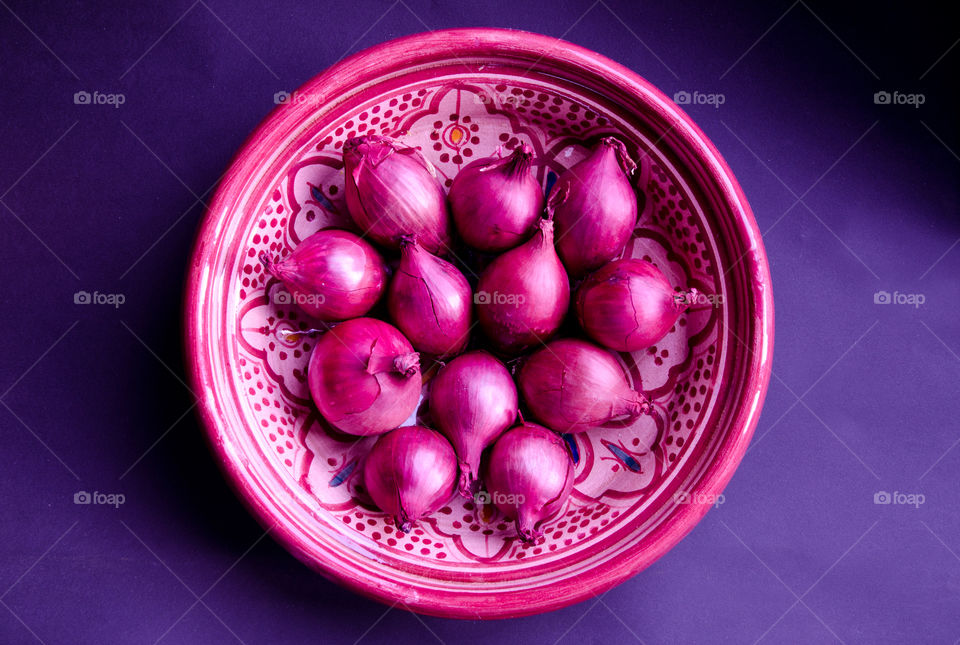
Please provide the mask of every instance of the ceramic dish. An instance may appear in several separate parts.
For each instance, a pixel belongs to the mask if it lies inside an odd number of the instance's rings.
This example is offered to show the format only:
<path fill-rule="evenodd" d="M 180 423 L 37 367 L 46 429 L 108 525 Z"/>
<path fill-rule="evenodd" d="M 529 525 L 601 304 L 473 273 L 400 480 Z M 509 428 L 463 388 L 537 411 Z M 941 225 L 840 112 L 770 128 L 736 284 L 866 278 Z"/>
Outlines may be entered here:
<path fill-rule="evenodd" d="M 769 377 L 773 334 L 772 293 L 761 238 L 744 195 L 716 148 L 678 107 L 635 73 L 593 52 L 553 38 L 516 31 L 468 28 L 410 36 L 379 45 L 341 62 L 287 96 L 237 153 L 214 198 L 196 240 L 185 298 L 185 339 L 190 381 L 200 399 L 198 410 L 215 454 L 235 490 L 271 535 L 310 567 L 360 593 L 419 612 L 462 618 L 510 617 L 543 612 L 592 597 L 640 571 L 673 547 L 714 504 L 742 457 L 759 416 Z M 704 296 L 655 348 L 619 356 L 628 377 L 655 401 L 658 414 L 567 439 L 576 457 L 576 487 L 563 513 L 548 524 L 544 543 L 530 547 L 516 541 L 511 525 L 491 507 L 456 498 L 409 534 L 398 534 L 389 518 L 372 507 L 363 492 L 359 466 L 372 441 L 336 433 L 319 417 L 310 401 L 304 373 L 314 338 L 287 334 L 313 325 L 293 304 L 283 302 L 257 260 L 259 252 L 281 256 L 324 225 L 350 226 L 343 207 L 342 143 L 364 133 L 389 134 L 421 147 L 449 185 L 459 167 L 504 145 L 507 150 L 522 142 L 535 148 L 537 177 L 547 188 L 561 171 L 584 157 L 588 144 L 609 133 L 622 138 L 639 164 L 636 178 L 641 214 L 627 254 L 652 261 L 680 288 L 696 287 Z"/>

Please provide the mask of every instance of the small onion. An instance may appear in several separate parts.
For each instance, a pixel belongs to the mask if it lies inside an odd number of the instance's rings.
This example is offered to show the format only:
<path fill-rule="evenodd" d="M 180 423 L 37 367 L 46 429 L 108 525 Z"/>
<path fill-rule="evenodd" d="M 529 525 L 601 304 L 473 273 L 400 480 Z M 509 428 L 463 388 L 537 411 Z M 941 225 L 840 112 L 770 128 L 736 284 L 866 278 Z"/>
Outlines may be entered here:
<path fill-rule="evenodd" d="M 518 397 L 513 378 L 502 363 L 485 351 L 473 351 L 458 357 L 441 369 L 431 383 L 430 398 L 431 415 L 437 427 L 450 440 L 458 457 L 460 473 L 459 490 L 464 497 L 472 498 L 478 490 L 478 470 L 482 453 L 504 430 L 512 425 L 517 415 Z"/>
<path fill-rule="evenodd" d="M 609 263 L 590 275 L 581 285 L 576 294 L 575 307 L 581 326 L 592 339 L 608 348 L 623 352 L 631 352 L 649 347 L 664 337 L 687 307 L 690 300 L 687 294 L 675 292 L 662 272 L 654 264 L 638 259 L 621 259 Z"/>
<path fill-rule="evenodd" d="M 310 358 L 307 375 L 309 388 L 313 399 L 323 417 L 341 431 L 356 435 L 372 435 L 384 433 L 402 424 L 416 410 L 421 390 L 421 381 L 418 355 L 404 336 L 393 325 L 371 318 L 356 318 L 340 324 L 324 334 L 317 343 Z"/>
<path fill-rule="evenodd" d="M 622 369 L 610 352 L 586 341 L 574 339 L 561 339 L 550 343 L 530 356 L 520 370 L 518 380 L 520 392 L 534 417 L 557 432 L 581 432 L 614 420 L 633 417 L 649 411 L 650 405 L 645 396 L 631 388 Z"/>
<path fill-rule="evenodd" d="M 480 277 L 474 299 L 479 324 L 496 348 L 506 353 L 515 353 L 545 340 L 558 329 L 568 311 L 570 295 L 568 278 L 554 247 L 553 221 L 541 218 L 538 230 L 529 241 L 495 258 Z"/>
<path fill-rule="evenodd" d="M 414 523 L 421 518 L 441 508 L 452 496 L 457 474 L 456 456 L 449 442 L 437 431 L 421 426 L 408 426 L 399 428 L 380 437 L 367 456 L 364 467 L 364 485 L 376 505 L 383 511 L 393 516 L 397 528 L 404 533 L 409 533 Z"/>
<path fill-rule="evenodd" d="M 389 286 L 387 305 L 392 319 L 417 350 L 442 358 L 460 353 L 467 344 L 472 323 L 472 290 L 467 280 L 456 267 L 424 250 L 416 240 L 408 238 L 401 242 L 401 258 L 399 267 Z"/>
<path fill-rule="evenodd" d="M 574 466 L 564 442 L 558 435 L 548 429 L 533 423 L 527 423 L 507 431 L 496 441 L 490 455 L 486 477 L 486 487 L 491 500 L 502 513 L 514 519 L 519 537 L 523 542 L 534 543 L 542 539 L 541 524 L 561 510 L 571 492 L 574 482 Z"/>
<path fill-rule="evenodd" d="M 571 275 L 579 276 L 599 267 L 621 253 L 637 222 L 637 198 L 628 176 L 635 170 L 636 164 L 630 159 L 623 143 L 612 137 L 605 137 L 588 157 L 561 174 L 552 190 L 547 203 L 548 213 L 552 213 L 557 225 L 557 251 Z"/>
<path fill-rule="evenodd" d="M 403 235 L 416 236 L 422 246 L 433 253 L 443 253 L 449 243 L 451 226 L 445 195 L 434 168 L 417 150 L 386 136 L 368 135 L 350 139 L 344 144 L 343 151 L 346 178 L 345 185 L 347 207 L 356 224 L 376 242 L 389 248 L 397 248 Z"/>
<path fill-rule="evenodd" d="M 375 249 L 367 242 L 351 232 L 335 229 L 317 231 L 300 243 L 288 257 L 272 263 L 264 252 L 260 258 L 268 272 L 280 280 L 288 292 L 288 301 L 295 303 L 309 315 L 327 322 L 343 320 L 365 315 L 376 303 L 384 292 L 387 277 L 385 263 Z"/>
<path fill-rule="evenodd" d="M 543 209 L 544 199 L 542 188 L 530 171 L 533 149 L 525 143 L 506 157 L 500 156 L 500 149 L 494 157 L 477 160 L 464 167 L 456 176 L 450 188 L 449 196 L 454 223 L 461 237 L 469 245 L 484 252 L 501 252 L 514 247 L 528 239 Z"/>

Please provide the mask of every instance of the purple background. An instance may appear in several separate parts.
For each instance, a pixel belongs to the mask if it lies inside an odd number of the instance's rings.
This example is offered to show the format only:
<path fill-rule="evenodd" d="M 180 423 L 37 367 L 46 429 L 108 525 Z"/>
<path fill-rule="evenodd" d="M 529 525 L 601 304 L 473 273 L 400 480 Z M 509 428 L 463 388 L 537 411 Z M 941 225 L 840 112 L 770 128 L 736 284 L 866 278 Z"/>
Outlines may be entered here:
<path fill-rule="evenodd" d="M 0 2 L 0 217 L 4 252 L 0 330 L 0 417 L 4 462 L 0 488 L 0 643 L 208 643 L 621 642 L 955 642 L 960 636 L 960 425 L 957 420 L 960 367 L 960 239 L 956 77 L 960 55 L 954 23 L 916 4 L 841 10 L 822 2 L 779 2 L 725 7 L 680 3 L 667 9 L 606 0 L 538 4 L 357 0 L 269 7 L 220 0 L 174 1 L 152 9 L 139 3 Z M 690 105 L 688 111 L 730 162 L 755 210 L 771 263 L 777 311 L 774 375 L 755 439 L 724 498 L 680 545 L 646 571 L 599 598 L 547 615 L 485 624 L 420 617 L 358 597 L 311 573 L 264 534 L 229 491 L 204 446 L 182 378 L 178 325 L 184 266 L 210 190 L 247 134 L 273 107 L 273 93 L 293 89 L 343 56 L 396 36 L 432 29 L 476 25 L 522 28 L 568 39 L 620 61 L 667 92 L 723 93 L 722 106 Z M 121 307 L 73 304 L 80 289 L 125 295 Z M 79 490 L 124 494 L 122 507 L 73 504 Z M 73 104 L 79 90 L 124 94 L 123 106 Z M 874 104 L 879 90 L 924 94 L 923 106 Z M 924 295 L 921 306 L 874 303 L 877 290 Z M 924 495 L 921 506 L 873 503 L 879 491 Z"/>

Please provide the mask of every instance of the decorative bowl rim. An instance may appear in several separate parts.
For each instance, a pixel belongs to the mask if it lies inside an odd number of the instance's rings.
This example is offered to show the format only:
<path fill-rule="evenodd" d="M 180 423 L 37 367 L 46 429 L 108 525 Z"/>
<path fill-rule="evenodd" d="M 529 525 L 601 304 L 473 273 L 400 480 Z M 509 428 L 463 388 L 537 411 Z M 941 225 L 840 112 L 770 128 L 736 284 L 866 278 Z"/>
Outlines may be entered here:
<path fill-rule="evenodd" d="M 214 263 L 219 221 L 260 165 L 281 132 L 290 132 L 319 108 L 305 105 L 280 105 L 263 120 L 234 155 L 199 226 L 192 251 L 184 293 L 183 338 L 187 379 L 198 400 L 197 413 L 214 457 L 236 494 L 277 541 L 318 573 L 354 591 L 393 606 L 400 604 L 411 611 L 451 618 L 509 618 L 551 611 L 597 596 L 649 566 L 677 544 L 698 523 L 710 506 L 703 504 L 680 505 L 667 521 L 659 525 L 643 540 L 653 548 L 638 543 L 629 547 L 614 566 L 594 568 L 572 580 L 551 584 L 550 594 L 540 587 L 502 593 L 468 594 L 419 588 L 414 594 L 363 568 L 336 560 L 321 544 L 306 540 L 254 485 L 228 445 L 229 433 L 219 409 L 222 403 L 211 386 L 213 365 L 205 349 L 206 323 L 201 279 L 204 267 Z M 773 300 L 769 270 L 760 232 L 744 193 L 726 162 L 700 128 L 673 102 L 638 74 L 602 55 L 563 40 L 530 32 L 491 28 L 460 28 L 408 35 L 373 46 L 339 62 L 305 83 L 297 92 L 333 96 L 377 79 L 400 64 L 474 56 L 525 56 L 556 66 L 573 66 L 642 99 L 706 165 L 722 199 L 734 214 L 736 230 L 748 252 L 741 260 L 749 274 L 756 333 L 744 344 L 749 356 L 745 383 L 729 432 L 715 458 L 690 493 L 710 500 L 720 494 L 742 459 L 757 423 L 771 375 L 773 336 Z"/>

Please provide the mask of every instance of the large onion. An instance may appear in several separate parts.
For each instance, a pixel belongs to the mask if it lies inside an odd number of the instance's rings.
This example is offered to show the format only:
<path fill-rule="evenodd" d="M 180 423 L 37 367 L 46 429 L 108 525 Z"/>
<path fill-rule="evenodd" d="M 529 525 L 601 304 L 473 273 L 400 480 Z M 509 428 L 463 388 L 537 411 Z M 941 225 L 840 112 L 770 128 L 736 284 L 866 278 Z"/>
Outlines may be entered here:
<path fill-rule="evenodd" d="M 459 270 L 448 262 L 433 255 L 421 247 L 416 240 L 407 238 L 401 244 L 401 258 L 399 267 L 390 284 L 388 294 L 388 309 L 393 320 L 417 350 L 442 358 L 460 353 L 467 344 L 472 321 L 472 290 L 467 280 Z"/>
<path fill-rule="evenodd" d="M 612 137 L 604 137 L 587 158 L 561 174 L 552 190 L 547 202 L 547 209 L 556 221 L 558 253 L 572 276 L 580 276 L 601 266 L 621 253 L 636 224 L 637 216 L 637 198 L 628 176 L 637 167 L 629 157 L 623 143 Z"/>
<path fill-rule="evenodd" d="M 543 208 L 544 200 L 542 188 L 531 172 L 530 167 L 533 156 L 533 149 L 525 143 L 506 157 L 501 157 L 499 148 L 496 156 L 471 162 L 457 174 L 450 188 L 449 198 L 454 222 L 461 237 L 469 245 L 485 252 L 500 252 L 514 247 L 528 239 Z"/>
<path fill-rule="evenodd" d="M 649 410 L 649 403 L 643 395 L 631 388 L 622 369 L 610 352 L 586 341 L 574 339 L 560 339 L 552 342 L 529 357 L 521 369 L 518 379 L 520 392 L 535 418 L 557 432 L 581 432 L 601 425 L 610 421 L 637 416 Z"/>
<path fill-rule="evenodd" d="M 540 219 L 538 230 L 530 240 L 496 258 L 484 271 L 480 277 L 474 298 L 479 324 L 496 348 L 506 353 L 514 353 L 544 341 L 558 329 L 568 309 L 570 295 L 568 278 L 553 245 L 553 222 L 548 219 Z"/>
<path fill-rule="evenodd" d="M 351 232 L 328 228 L 312 234 L 296 247 L 292 253 L 282 260 L 272 263 L 264 253 L 260 257 L 267 270 L 282 282 L 288 292 L 275 295 L 276 302 L 293 302 L 310 315 L 323 321 L 338 321 L 365 315 L 379 299 L 386 287 L 386 267 L 382 258 L 370 244 Z"/>
<path fill-rule="evenodd" d="M 452 447 L 442 435 L 431 429 L 420 426 L 406 426 L 392 431 L 379 438 L 367 457 L 364 467 L 364 485 L 376 505 L 383 511 L 392 515 L 398 530 L 408 534 L 416 521 L 442 507 L 452 496 L 457 474 L 456 458 Z"/>
<path fill-rule="evenodd" d="M 461 495 L 469 498 L 474 496 L 478 487 L 478 471 L 482 451 L 514 422 L 517 415 L 518 395 L 513 379 L 502 363 L 485 351 L 473 351 L 458 357 L 442 368 L 431 382 L 430 399 L 430 411 L 437 428 L 447 436 L 457 453 L 460 471 L 459 488 Z"/>
<path fill-rule="evenodd" d="M 344 145 L 343 153 L 346 177 L 345 184 L 347 207 L 356 224 L 375 241 L 390 248 L 397 248 L 403 236 L 415 236 L 423 247 L 434 253 L 444 253 L 450 241 L 450 220 L 444 192 L 433 167 L 417 150 L 386 136 L 368 135 L 348 140 Z"/>
<path fill-rule="evenodd" d="M 324 334 L 317 343 L 310 358 L 307 375 L 309 388 L 313 399 L 323 417 L 338 429 L 354 435 L 373 435 L 386 432 L 402 424 L 416 410 L 421 389 L 421 382 L 418 355 L 410 344 L 396 328 L 384 322 L 370 318 L 356 318 L 340 324 Z"/>
<path fill-rule="evenodd" d="M 570 494 L 574 481 L 573 463 L 563 440 L 548 429 L 533 423 L 527 423 L 504 433 L 496 442 L 491 452 L 485 482 L 489 497 L 501 512 L 514 519 L 519 537 L 525 542 L 534 543 L 542 538 L 542 523 L 560 511 Z"/>
<path fill-rule="evenodd" d="M 648 347 L 659 341 L 671 328 L 688 305 L 689 299 L 686 294 L 675 292 L 664 275 L 655 265 L 640 259 L 621 259 L 608 263 L 592 274 L 582 283 L 577 292 L 575 304 L 578 319 L 585 332 L 595 341 L 609 348 L 623 352 L 630 352 Z"/>

